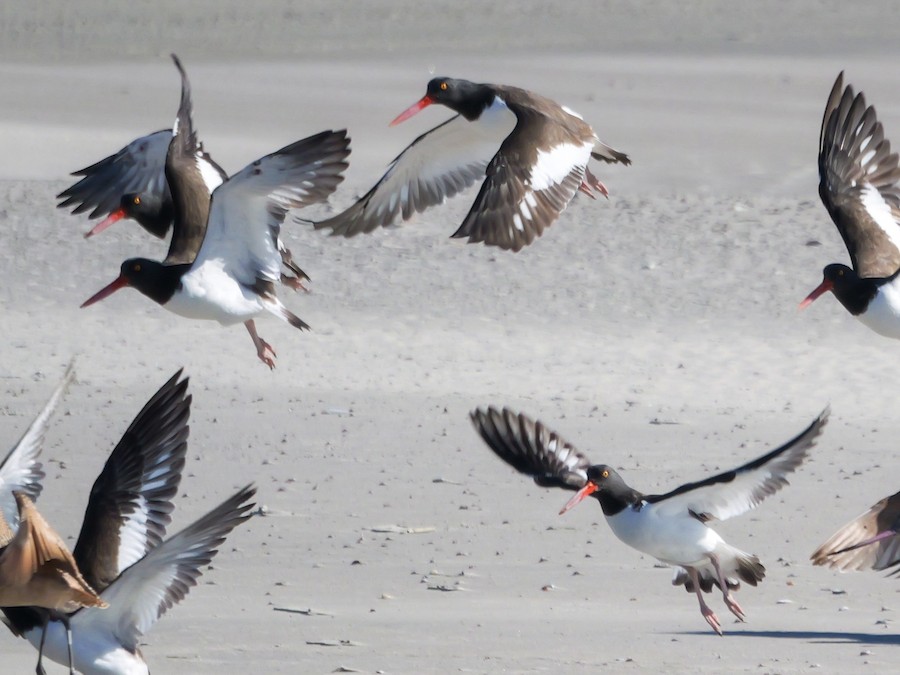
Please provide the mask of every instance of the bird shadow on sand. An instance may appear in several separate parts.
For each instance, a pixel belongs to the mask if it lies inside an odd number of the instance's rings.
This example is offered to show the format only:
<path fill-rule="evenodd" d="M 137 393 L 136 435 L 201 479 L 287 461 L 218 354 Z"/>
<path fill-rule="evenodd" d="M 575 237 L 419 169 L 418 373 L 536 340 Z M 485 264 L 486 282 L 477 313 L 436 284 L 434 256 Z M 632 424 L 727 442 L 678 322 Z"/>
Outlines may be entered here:
<path fill-rule="evenodd" d="M 754 638 L 801 640 L 819 644 L 855 644 L 878 645 L 900 645 L 900 634 L 887 632 L 881 633 L 840 632 L 820 631 L 765 631 L 739 630 L 734 632 L 726 631 L 724 637 L 734 639 L 743 637 Z M 690 633 L 695 635 L 708 634 L 700 631 Z"/>

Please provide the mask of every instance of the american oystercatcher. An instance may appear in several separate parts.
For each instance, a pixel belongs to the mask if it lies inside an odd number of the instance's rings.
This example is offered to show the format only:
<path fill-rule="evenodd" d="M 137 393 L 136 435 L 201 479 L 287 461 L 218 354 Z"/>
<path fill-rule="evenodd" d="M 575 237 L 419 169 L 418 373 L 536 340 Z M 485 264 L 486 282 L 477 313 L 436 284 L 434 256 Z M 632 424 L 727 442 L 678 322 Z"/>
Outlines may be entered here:
<path fill-rule="evenodd" d="M 280 270 L 285 258 L 280 246 L 279 231 L 287 211 L 326 200 L 340 182 L 350 150 L 346 131 L 326 131 L 296 142 L 254 162 L 216 188 L 210 198 L 201 167 L 191 171 L 186 165 L 197 160 L 191 149 L 196 141 L 190 121 L 189 88 L 182 101 L 173 131 L 172 146 L 177 146 L 186 138 L 184 152 L 177 151 L 178 160 L 167 160 L 166 172 L 178 217 L 190 222 L 192 228 L 202 221 L 202 244 L 192 260 L 159 262 L 141 258 L 129 259 L 122 263 L 119 277 L 82 304 L 84 308 L 127 286 L 132 286 L 148 297 L 177 314 L 190 318 L 215 320 L 224 325 L 243 322 L 251 336 L 260 359 L 274 369 L 275 351 L 257 334 L 254 318 L 266 310 L 302 330 L 310 327 L 288 310 L 277 297 L 274 283 L 285 278 Z M 169 166 L 177 162 L 179 169 L 170 172 Z M 180 232 L 187 234 L 187 225 Z"/>
<path fill-rule="evenodd" d="M 868 569 L 881 570 L 900 565 L 900 492 L 881 500 L 860 516 L 843 526 L 812 554 L 811 559 L 815 565 L 825 565 L 844 570 L 855 570 Z M 900 574 L 900 569 L 896 569 L 890 575 Z"/>
<path fill-rule="evenodd" d="M 350 208 L 331 218 L 315 223 L 315 229 L 330 229 L 334 235 L 349 237 L 393 224 L 400 215 L 404 221 L 481 180 L 483 185 L 462 224 L 452 236 L 516 251 L 529 244 L 560 215 L 578 190 L 593 197 L 593 190 L 608 196 L 607 188 L 587 169 L 591 157 L 604 162 L 630 164 L 628 156 L 600 142 L 591 127 L 577 113 L 541 95 L 514 87 L 474 83 L 466 80 L 441 77 L 428 82 L 426 95 L 394 120 L 392 125 L 402 122 L 429 105 L 439 102 L 458 114 L 419 137 L 393 161 L 379 182 Z"/>
<path fill-rule="evenodd" d="M 39 457 L 51 414 L 74 376 L 74 367 L 70 364 L 63 379 L 44 408 L 0 466 L 0 606 L 31 607 L 40 624 L 45 627 L 51 616 L 61 620 L 65 630 L 64 637 L 70 645 L 71 639 L 67 615 L 82 607 L 106 607 L 106 603 L 100 599 L 84 578 L 66 544 L 38 512 L 33 502 L 41 492 L 44 475 Z M 68 664 L 72 673 L 72 655 L 69 649 Z"/>
<path fill-rule="evenodd" d="M 173 509 L 172 498 L 176 495 L 185 463 L 191 398 L 187 393 L 188 381 L 179 371 L 150 399 L 126 431 L 92 487 L 84 519 L 74 554 L 81 570 L 108 605 L 106 610 L 84 609 L 66 617 L 72 628 L 72 653 L 76 670 L 87 675 L 98 673 L 149 673 L 148 667 L 138 647 L 140 639 L 166 611 L 186 596 L 231 530 L 249 517 L 254 489 L 248 486 L 174 537 L 164 540 Z M 67 649 L 66 636 L 59 621 L 51 621 L 43 631 L 39 613 L 32 607 L 3 607 L 9 629 L 28 640 L 54 661 L 65 663 Z"/>
<path fill-rule="evenodd" d="M 89 218 L 108 216 L 84 235 L 87 239 L 122 219 L 133 219 L 148 231 L 162 239 L 172 227 L 172 237 L 164 263 L 188 263 L 194 260 L 205 236 L 211 193 L 229 177 L 204 149 L 193 126 L 190 82 L 178 57 L 173 54 L 172 58 L 180 74 L 182 88 L 180 108 L 175 122 L 183 131 L 173 136 L 172 130 L 162 130 L 137 139 L 117 153 L 72 174 L 84 176 L 80 181 L 58 195 L 63 200 L 57 207 L 64 208 L 74 205 L 73 215 L 92 209 Z M 295 290 L 305 289 L 301 281 L 310 279 L 294 262 L 290 252 L 279 237 L 278 246 L 283 265 L 294 275 L 281 274 L 281 281 Z M 191 199 L 179 199 L 178 209 L 174 203 L 170 183 L 192 182 Z M 194 194 L 205 191 L 205 203 Z"/>
<path fill-rule="evenodd" d="M 470 418 L 481 437 L 496 454 L 519 472 L 530 475 L 539 486 L 578 490 L 560 512 L 564 513 L 590 494 L 598 500 L 612 532 L 626 544 L 676 568 L 672 585 L 683 585 L 687 591 L 696 593 L 703 617 L 717 634 L 722 635 L 721 623 L 702 597 L 715 585 L 722 591 L 726 606 L 739 620 L 744 621 L 744 611 L 732 596 L 743 581 L 755 587 L 764 577 L 765 569 L 757 557 L 729 545 L 709 526 L 710 522 L 727 519 L 745 513 L 787 484 L 786 476 L 803 462 L 828 419 L 827 409 L 800 435 L 778 448 L 740 467 L 712 477 L 683 485 L 670 492 L 659 495 L 646 495 L 629 486 L 610 465 L 594 465 L 572 445 L 540 422 L 506 408 L 502 410 L 491 407 L 473 411 Z"/>
<path fill-rule="evenodd" d="M 837 77 L 826 106 L 821 129 L 819 151 L 820 197 L 842 237 L 850 255 L 852 268 L 835 262 L 824 267 L 823 282 L 800 303 L 801 310 L 827 291 L 831 291 L 846 309 L 869 328 L 886 337 L 900 338 L 900 284 L 897 280 L 900 269 L 900 170 L 897 153 L 893 153 L 873 106 L 867 106 L 863 92 L 855 95 L 851 85 L 843 86 L 843 71 Z"/>

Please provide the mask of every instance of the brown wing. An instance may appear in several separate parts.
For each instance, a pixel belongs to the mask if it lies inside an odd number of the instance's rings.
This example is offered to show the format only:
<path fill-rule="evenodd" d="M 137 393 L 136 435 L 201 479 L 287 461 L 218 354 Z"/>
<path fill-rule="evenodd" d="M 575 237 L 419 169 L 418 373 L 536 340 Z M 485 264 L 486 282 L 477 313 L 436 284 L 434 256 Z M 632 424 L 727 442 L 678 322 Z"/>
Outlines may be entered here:
<path fill-rule="evenodd" d="M 593 142 L 575 138 L 553 120 L 529 110 L 515 110 L 520 123 L 505 140 L 487 168 L 485 180 L 472 207 L 460 227 L 452 236 L 456 238 L 467 237 L 470 243 L 482 242 L 515 252 L 528 245 L 550 225 L 566 207 L 582 182 Z M 539 143 L 548 151 L 540 151 Z"/>
<path fill-rule="evenodd" d="M 820 176 L 819 194 L 847 246 L 853 267 L 862 278 L 887 278 L 900 268 L 900 189 L 897 184 L 900 174 L 897 154 L 892 152 L 873 106 L 867 106 L 862 92 L 855 95 L 851 85 L 843 86 L 843 72 L 836 80 L 825 109 L 821 131 L 818 163 Z"/>

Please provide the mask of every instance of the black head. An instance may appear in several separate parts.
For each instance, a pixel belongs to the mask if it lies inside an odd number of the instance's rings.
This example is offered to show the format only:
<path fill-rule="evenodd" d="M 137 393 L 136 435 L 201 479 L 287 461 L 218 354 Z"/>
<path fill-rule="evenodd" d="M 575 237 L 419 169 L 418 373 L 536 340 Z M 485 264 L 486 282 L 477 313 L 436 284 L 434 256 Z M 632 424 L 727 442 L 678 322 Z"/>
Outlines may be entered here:
<path fill-rule="evenodd" d="M 429 105 L 436 103 L 444 105 L 471 121 L 477 119 L 485 108 L 491 105 L 495 96 L 491 88 L 487 85 L 474 83 L 466 80 L 442 77 L 432 79 L 428 84 L 425 96 L 402 113 L 391 122 L 391 127 L 404 121 Z"/>
<path fill-rule="evenodd" d="M 165 265 L 153 260 L 141 258 L 132 258 L 123 262 L 120 268 L 120 274 L 118 278 L 99 291 L 81 305 L 82 309 L 106 298 L 116 291 L 127 286 L 134 287 L 144 295 L 161 304 L 165 304 L 172 296 L 179 286 L 181 278 L 190 265 Z"/>
<path fill-rule="evenodd" d="M 844 264 L 834 263 L 826 266 L 823 270 L 823 281 L 800 303 L 800 309 L 803 309 L 825 293 L 831 291 L 848 311 L 854 315 L 858 315 L 865 311 L 871 299 L 877 292 L 877 284 L 875 279 L 861 279 L 854 270 Z"/>
<path fill-rule="evenodd" d="M 641 498 L 640 493 L 628 486 L 619 474 L 610 465 L 591 465 L 587 471 L 587 482 L 565 506 L 560 513 L 567 511 L 588 496 L 592 496 L 599 501 L 605 515 L 614 515 L 626 507 L 637 503 Z"/>
<path fill-rule="evenodd" d="M 149 192 L 145 193 L 129 193 L 122 196 L 120 202 L 120 210 L 124 213 L 124 217 L 133 219 L 149 232 L 160 238 L 164 238 L 172 222 L 173 212 L 171 199 L 166 200 L 160 195 Z"/>
<path fill-rule="evenodd" d="M 426 96 L 432 102 L 444 105 L 470 120 L 477 118 L 485 108 L 491 104 L 494 98 L 494 94 L 488 86 L 481 84 L 477 84 L 467 80 L 443 77 L 431 79 L 427 85 Z"/>

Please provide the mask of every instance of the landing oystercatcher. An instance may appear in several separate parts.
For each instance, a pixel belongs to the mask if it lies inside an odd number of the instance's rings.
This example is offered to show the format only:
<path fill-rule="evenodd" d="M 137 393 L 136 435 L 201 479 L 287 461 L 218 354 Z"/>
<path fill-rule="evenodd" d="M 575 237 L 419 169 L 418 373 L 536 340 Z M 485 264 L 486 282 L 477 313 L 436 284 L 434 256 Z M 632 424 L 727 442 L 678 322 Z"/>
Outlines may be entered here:
<path fill-rule="evenodd" d="M 868 569 L 881 570 L 900 565 L 900 492 L 876 502 L 870 509 L 842 527 L 812 554 L 811 559 L 815 565 L 829 566 L 842 570 L 855 570 Z M 892 572 L 889 576 L 900 574 L 900 568 Z"/>
<path fill-rule="evenodd" d="M 72 625 L 74 667 L 83 674 L 148 673 L 148 667 L 138 647 L 141 638 L 164 613 L 187 595 L 230 531 L 249 517 L 254 489 L 248 486 L 174 537 L 164 540 L 185 463 L 191 396 L 187 394 L 188 378 L 182 379 L 180 370 L 150 399 L 126 431 L 92 487 L 82 529 L 73 553 L 86 578 L 101 592 L 101 598 L 110 605 L 104 610 L 82 610 L 65 617 Z M 7 624 L 15 634 L 25 637 L 53 660 L 65 664 L 67 644 L 59 621 L 51 621 L 44 632 L 39 615 L 33 607 L 3 607 Z"/>
<path fill-rule="evenodd" d="M 187 87 L 173 131 L 172 146 L 180 147 L 183 136 L 185 148 L 173 159 L 168 159 L 166 172 L 177 213 L 203 241 L 195 257 L 188 260 L 167 260 L 162 263 L 142 258 L 129 259 L 122 263 L 119 277 L 82 304 L 84 308 L 129 285 L 180 316 L 219 321 L 223 326 L 243 322 L 252 338 L 260 360 L 273 369 L 275 352 L 257 333 L 254 318 L 266 310 L 302 330 L 310 327 L 287 309 L 276 296 L 274 283 L 285 278 L 280 269 L 286 258 L 278 237 L 286 211 L 326 200 L 341 181 L 350 149 L 346 131 L 325 131 L 292 144 L 254 162 L 216 188 L 210 197 L 193 149 L 196 144 L 190 119 L 190 99 Z M 188 238 L 196 239 L 185 224 L 179 231 Z"/>
<path fill-rule="evenodd" d="M 509 86 L 474 83 L 466 80 L 441 77 L 430 80 L 425 96 L 390 123 L 396 125 L 433 103 L 443 104 L 458 114 L 416 139 L 391 164 L 385 174 L 371 190 L 343 213 L 313 224 L 316 229 L 330 229 L 334 235 L 349 237 L 393 224 L 400 215 L 404 221 L 483 179 L 482 186 L 470 211 L 453 237 L 467 237 L 470 243 L 482 242 L 516 252 L 530 243 L 559 216 L 579 189 L 592 197 L 594 190 L 608 196 L 607 188 L 587 169 L 590 158 L 610 163 L 631 164 L 628 156 L 600 142 L 591 127 L 576 113 L 539 94 Z"/>
<path fill-rule="evenodd" d="M 824 267 L 823 282 L 800 303 L 801 310 L 830 290 L 846 309 L 869 328 L 886 337 L 900 338 L 900 233 L 900 168 L 897 154 L 892 152 L 874 107 L 867 105 L 862 91 L 855 95 L 852 85 L 843 86 L 843 71 L 837 77 L 826 106 L 821 129 L 819 151 L 820 197 L 842 237 L 850 255 L 852 268 L 835 262 Z"/>
<path fill-rule="evenodd" d="M 646 495 L 629 486 L 613 468 L 607 465 L 594 465 L 572 445 L 540 422 L 507 409 L 488 408 L 474 410 L 470 416 L 477 431 L 495 453 L 519 472 L 532 476 L 539 486 L 578 490 L 560 512 L 564 513 L 590 494 L 597 499 L 614 534 L 626 544 L 675 568 L 673 583 L 696 593 L 703 617 L 716 633 L 722 634 L 720 622 L 702 596 L 715 585 L 721 589 L 726 606 L 742 622 L 746 616 L 731 593 L 739 588 L 741 579 L 754 587 L 764 578 L 765 569 L 757 557 L 727 544 L 707 523 L 743 514 L 788 483 L 785 477 L 802 463 L 828 419 L 828 408 L 800 435 L 773 451 L 733 470 L 699 481 L 685 484 L 666 494 Z"/>

